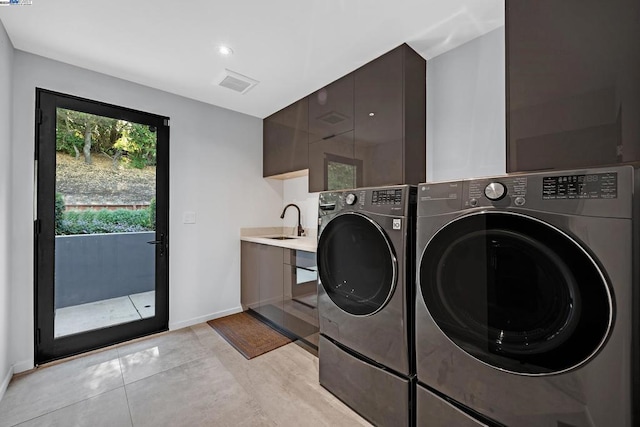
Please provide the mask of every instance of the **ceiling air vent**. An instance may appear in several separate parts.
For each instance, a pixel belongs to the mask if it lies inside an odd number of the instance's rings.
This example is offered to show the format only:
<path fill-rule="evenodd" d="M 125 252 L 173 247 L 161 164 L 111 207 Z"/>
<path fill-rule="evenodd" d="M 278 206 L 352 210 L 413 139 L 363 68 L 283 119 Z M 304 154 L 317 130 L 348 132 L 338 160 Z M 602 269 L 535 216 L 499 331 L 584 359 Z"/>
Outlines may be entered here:
<path fill-rule="evenodd" d="M 331 125 L 334 125 L 348 119 L 348 117 L 342 114 L 335 111 L 331 111 L 317 118 L 317 120 L 318 120 L 322 121 Z"/>
<path fill-rule="evenodd" d="M 227 69 L 225 69 L 225 72 L 222 78 L 218 84 L 223 87 L 230 89 L 243 94 L 259 83 L 258 81 L 245 76 Z"/>

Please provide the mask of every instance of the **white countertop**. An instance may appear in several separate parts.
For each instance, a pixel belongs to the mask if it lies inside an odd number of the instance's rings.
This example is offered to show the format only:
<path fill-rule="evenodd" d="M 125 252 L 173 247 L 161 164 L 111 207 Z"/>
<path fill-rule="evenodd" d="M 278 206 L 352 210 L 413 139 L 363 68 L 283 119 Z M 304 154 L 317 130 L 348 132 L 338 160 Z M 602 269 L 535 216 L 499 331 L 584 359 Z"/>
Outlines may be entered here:
<path fill-rule="evenodd" d="M 317 236 L 309 230 L 305 229 L 307 236 L 299 237 L 295 236 L 295 232 L 292 228 L 272 227 L 266 228 L 247 228 L 241 229 L 241 241 L 245 241 L 262 244 L 315 253 L 317 245 Z M 284 240 L 272 239 L 268 237 L 275 237 L 278 236 L 287 236 L 292 238 Z"/>

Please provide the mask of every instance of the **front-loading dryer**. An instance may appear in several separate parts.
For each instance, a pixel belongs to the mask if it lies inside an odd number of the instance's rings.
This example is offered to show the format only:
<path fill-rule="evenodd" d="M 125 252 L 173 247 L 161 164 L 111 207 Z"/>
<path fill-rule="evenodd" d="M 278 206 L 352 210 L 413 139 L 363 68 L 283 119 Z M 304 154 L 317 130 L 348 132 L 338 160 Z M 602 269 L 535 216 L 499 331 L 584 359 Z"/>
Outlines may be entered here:
<path fill-rule="evenodd" d="M 638 209 L 638 199 L 632 195 L 639 179 L 631 166 L 537 173 L 447 182 L 421 184 L 418 189 L 416 335 L 417 373 L 417 422 L 418 426 L 493 425 L 520 427 L 632 427 L 640 423 L 633 413 L 638 403 L 633 384 L 638 382 L 638 231 L 633 219 Z"/>
<path fill-rule="evenodd" d="M 412 382 L 415 372 L 413 337 L 413 308 L 415 304 L 415 230 L 416 186 L 402 185 L 377 188 L 363 188 L 355 190 L 322 192 L 319 197 L 319 225 L 317 255 L 318 275 L 318 310 L 320 325 L 319 358 L 319 378 L 322 385 L 374 424 L 394 426 L 410 425 L 413 414 Z"/>

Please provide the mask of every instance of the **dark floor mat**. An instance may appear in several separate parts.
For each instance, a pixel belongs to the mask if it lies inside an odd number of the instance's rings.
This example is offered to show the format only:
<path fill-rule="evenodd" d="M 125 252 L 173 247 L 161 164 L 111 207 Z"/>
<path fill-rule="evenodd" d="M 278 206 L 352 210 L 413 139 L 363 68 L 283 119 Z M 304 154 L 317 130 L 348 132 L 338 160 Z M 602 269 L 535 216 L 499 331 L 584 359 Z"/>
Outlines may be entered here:
<path fill-rule="evenodd" d="M 206 322 L 247 359 L 251 359 L 275 349 L 291 342 L 292 340 L 273 329 L 253 316 L 245 312 L 235 314 Z"/>

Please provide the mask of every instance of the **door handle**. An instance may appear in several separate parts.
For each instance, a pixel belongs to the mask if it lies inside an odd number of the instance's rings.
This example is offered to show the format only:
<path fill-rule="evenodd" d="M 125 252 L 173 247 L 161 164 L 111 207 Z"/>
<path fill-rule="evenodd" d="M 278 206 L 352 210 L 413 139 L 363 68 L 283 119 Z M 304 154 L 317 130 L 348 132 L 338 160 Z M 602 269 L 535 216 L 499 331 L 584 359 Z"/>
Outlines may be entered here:
<path fill-rule="evenodd" d="M 158 245 L 160 245 L 160 250 L 158 255 L 163 256 L 165 252 L 166 241 L 165 236 L 164 234 L 160 234 L 160 238 L 161 239 L 157 240 L 148 241 L 147 244 Z"/>

